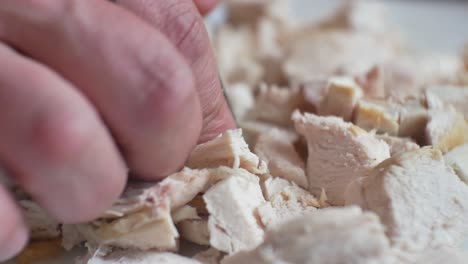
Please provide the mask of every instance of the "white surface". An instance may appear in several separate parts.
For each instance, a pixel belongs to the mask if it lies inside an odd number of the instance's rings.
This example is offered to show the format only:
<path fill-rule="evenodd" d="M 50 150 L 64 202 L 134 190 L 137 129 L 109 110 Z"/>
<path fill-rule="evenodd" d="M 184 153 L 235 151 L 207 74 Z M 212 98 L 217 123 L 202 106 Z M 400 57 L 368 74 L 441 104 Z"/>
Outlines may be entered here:
<path fill-rule="evenodd" d="M 389 13 L 393 21 L 397 27 L 401 28 L 415 48 L 437 53 L 442 52 L 457 52 L 468 40 L 468 2 L 436 1 L 392 1 L 387 1 Z M 315 20 L 328 14 L 339 4 L 340 0 L 291 0 L 294 4 L 293 10 L 300 18 L 308 21 Z M 73 254 L 69 254 L 54 261 L 48 261 L 47 264 L 58 264 L 73 263 L 74 256 L 77 256 L 76 250 Z M 218 21 L 220 20 L 220 14 L 214 14 L 213 18 Z M 464 244 L 464 248 L 468 249 L 468 241 Z"/>

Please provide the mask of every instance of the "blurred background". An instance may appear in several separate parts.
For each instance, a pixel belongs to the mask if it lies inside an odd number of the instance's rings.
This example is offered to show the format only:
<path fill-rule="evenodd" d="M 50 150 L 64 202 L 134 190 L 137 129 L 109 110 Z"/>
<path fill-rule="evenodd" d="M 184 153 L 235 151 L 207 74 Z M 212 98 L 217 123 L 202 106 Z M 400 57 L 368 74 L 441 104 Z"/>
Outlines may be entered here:
<path fill-rule="evenodd" d="M 390 19 L 402 32 L 408 39 L 413 47 L 420 52 L 452 53 L 461 49 L 468 41 L 468 0 L 387 0 L 384 1 L 389 12 Z M 289 0 L 293 5 L 293 12 L 299 20 L 308 21 L 318 21 L 323 18 L 332 13 L 342 1 L 340 0 Z M 216 23 L 222 20 L 223 14 L 222 7 L 209 16 L 209 21 L 213 21 Z"/>

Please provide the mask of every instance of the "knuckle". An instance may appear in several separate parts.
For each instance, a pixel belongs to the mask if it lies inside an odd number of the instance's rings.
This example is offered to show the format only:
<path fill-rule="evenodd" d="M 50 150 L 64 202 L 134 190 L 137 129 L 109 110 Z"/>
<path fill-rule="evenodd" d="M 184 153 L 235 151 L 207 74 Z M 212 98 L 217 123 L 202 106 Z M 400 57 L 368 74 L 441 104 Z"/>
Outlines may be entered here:
<path fill-rule="evenodd" d="M 192 71 L 182 58 L 179 62 L 173 61 L 164 66 L 161 65 L 161 58 L 157 57 L 154 63 L 150 62 L 146 65 L 141 66 L 144 70 L 140 71 L 144 73 L 143 82 L 141 86 L 143 93 L 140 109 L 138 112 L 139 116 L 147 121 L 152 121 L 156 118 L 161 118 L 165 119 L 177 111 L 177 108 L 182 107 L 187 100 L 192 100 L 196 96 L 195 83 Z M 160 122 L 163 120 L 158 120 Z"/>

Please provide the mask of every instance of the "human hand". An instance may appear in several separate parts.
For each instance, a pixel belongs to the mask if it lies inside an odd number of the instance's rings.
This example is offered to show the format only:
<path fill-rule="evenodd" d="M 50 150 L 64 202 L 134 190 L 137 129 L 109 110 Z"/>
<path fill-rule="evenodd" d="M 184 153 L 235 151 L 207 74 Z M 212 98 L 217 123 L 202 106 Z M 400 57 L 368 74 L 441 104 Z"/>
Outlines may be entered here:
<path fill-rule="evenodd" d="M 3 0 L 0 6 L 0 92 L 2 135 L 0 139 L 0 160 L 24 189 L 56 218 L 65 223 L 88 221 L 99 216 L 119 195 L 125 186 L 128 169 L 145 179 L 158 179 L 175 171 L 183 165 L 190 151 L 197 142 L 204 141 L 235 125 L 220 88 L 215 61 L 199 10 L 204 14 L 216 4 L 216 0 L 169 0 L 118 0 L 116 4 L 102 0 Z M 0 261 L 9 258 L 23 247 L 27 239 L 27 232 L 19 210 L 5 188 L 0 185 Z"/>

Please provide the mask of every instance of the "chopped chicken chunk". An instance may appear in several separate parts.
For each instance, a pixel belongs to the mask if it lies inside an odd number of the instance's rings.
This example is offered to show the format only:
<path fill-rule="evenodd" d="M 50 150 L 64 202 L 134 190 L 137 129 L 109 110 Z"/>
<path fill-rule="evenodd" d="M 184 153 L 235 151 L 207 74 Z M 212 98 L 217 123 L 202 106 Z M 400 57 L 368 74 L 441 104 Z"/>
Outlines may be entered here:
<path fill-rule="evenodd" d="M 385 141 L 389 146 L 390 148 L 390 152 L 391 156 L 392 156 L 401 152 L 406 152 L 418 149 L 421 147 L 411 139 L 409 138 L 396 137 L 387 135 L 377 135 L 376 137 L 381 140 Z"/>
<path fill-rule="evenodd" d="M 210 242 L 213 247 L 223 252 L 231 254 L 241 250 L 246 250 L 251 249 L 261 243 L 263 238 L 263 232 L 254 213 L 256 208 L 265 202 L 259 183 L 259 178 L 245 170 L 241 169 L 232 170 L 232 176 L 225 179 L 216 184 L 207 191 L 203 196 L 207 209 L 209 213 L 208 228 L 210 232 Z"/>
<path fill-rule="evenodd" d="M 342 117 L 345 121 L 350 121 L 353 115 L 354 109 L 358 101 L 362 98 L 363 94 L 362 89 L 358 85 L 352 78 L 339 77 L 329 79 L 328 90 L 326 95 L 320 105 L 318 112 L 321 115 L 332 115 Z"/>
<path fill-rule="evenodd" d="M 307 174 L 309 182 L 309 189 L 313 195 L 318 196 L 324 188 L 328 196 L 328 202 L 333 205 L 344 205 L 344 200 L 343 195 L 347 185 L 355 178 L 365 176 L 378 164 L 382 161 L 390 157 L 389 145 L 351 123 L 346 123 L 342 119 L 334 117 L 321 117 L 311 114 L 306 114 L 302 115 L 296 112 L 293 117 L 296 123 L 296 128 L 298 132 L 306 137 L 308 143 L 309 155 L 307 162 Z"/>
<path fill-rule="evenodd" d="M 70 224 L 63 224 L 61 227 L 62 235 L 62 239 L 61 244 L 64 249 L 68 251 L 86 241 L 86 239 L 80 231 L 78 227 L 76 225 Z"/>
<path fill-rule="evenodd" d="M 258 138 L 253 152 L 258 155 L 258 157 L 267 163 L 270 174 L 275 177 L 280 177 L 294 182 L 304 188 L 308 188 L 308 184 L 305 172 L 305 166 L 304 162 L 295 149 L 293 140 L 288 139 L 281 131 L 274 129 L 270 131 L 262 134 Z"/>
<path fill-rule="evenodd" d="M 361 193 L 347 196 L 347 204 L 358 204 L 367 210 L 371 210 L 378 214 L 382 222 L 386 227 L 386 232 L 394 246 L 401 249 L 410 251 L 418 251 L 426 248 L 447 245 L 456 245 L 462 242 L 468 232 L 468 224 L 465 220 L 468 216 L 468 208 L 464 205 L 468 199 L 468 186 L 461 181 L 450 167 L 446 165 L 440 151 L 428 147 L 410 152 L 402 153 L 395 156 L 376 167 L 371 175 L 360 180 L 361 189 L 355 191 Z"/>
<path fill-rule="evenodd" d="M 32 201 L 28 200 L 22 200 L 18 202 L 23 210 L 23 212 L 27 225 L 29 228 L 31 233 L 30 235 L 32 240 L 43 240 L 55 238 L 59 237 L 60 233 L 59 222 L 53 218 L 43 209 L 36 203 Z"/>
<path fill-rule="evenodd" d="M 244 82 L 251 86 L 257 85 L 263 77 L 264 71 L 259 63 L 254 60 L 253 55 L 253 51 L 255 48 L 255 35 L 252 29 L 248 27 L 238 27 L 226 26 L 219 28 L 214 39 L 214 44 L 221 76 L 224 82 L 228 85 L 240 82 Z"/>
<path fill-rule="evenodd" d="M 364 74 L 356 76 L 355 79 L 357 83 L 362 89 L 366 98 L 385 98 L 385 82 L 383 70 L 383 67 L 379 66 L 375 66 L 368 71 Z"/>
<path fill-rule="evenodd" d="M 302 90 L 305 103 L 304 108 L 305 112 L 310 112 L 317 113 L 318 110 L 321 104 L 328 92 L 329 85 L 328 79 L 324 78 L 315 78 L 315 79 L 303 81 L 295 85 Z M 294 84 L 291 86 L 295 87 Z"/>
<path fill-rule="evenodd" d="M 141 183 L 135 182 L 128 185 L 123 195 L 110 209 L 106 211 L 102 218 L 109 219 L 116 219 L 132 213 L 137 212 L 147 207 L 152 207 L 156 198 L 168 197 L 171 209 L 176 209 L 186 204 L 190 201 L 200 192 L 206 190 L 211 182 L 213 170 L 203 169 L 205 170 L 193 170 L 185 167 L 184 169 L 167 177 L 159 183 Z"/>
<path fill-rule="evenodd" d="M 197 260 L 203 264 L 219 264 L 224 255 L 223 253 L 213 248 L 209 248 L 209 249 L 196 254 L 193 258 L 196 260 Z"/>
<path fill-rule="evenodd" d="M 386 133 L 390 135 L 397 135 L 399 130 L 399 113 L 396 106 L 393 106 L 389 103 L 385 101 L 381 100 L 360 100 L 355 110 L 355 114 L 354 123 L 358 126 L 368 131 L 375 130 L 379 133 Z"/>
<path fill-rule="evenodd" d="M 191 168 L 216 168 L 221 166 L 225 166 L 233 168 L 242 168 L 254 174 L 262 174 L 267 172 L 267 168 L 266 164 L 250 151 L 248 146 L 242 137 L 242 132 L 241 128 L 236 130 L 229 130 L 211 141 L 196 146 L 192 152 L 187 162 L 187 166 Z"/>
<path fill-rule="evenodd" d="M 398 136 L 403 137 L 409 137 L 414 139 L 420 142 L 424 141 L 423 137 L 426 126 L 429 118 L 428 114 L 428 110 L 423 106 L 419 99 L 413 98 L 404 101 L 400 109 L 400 120 Z"/>
<path fill-rule="evenodd" d="M 421 252 L 418 257 L 415 258 L 415 260 L 410 260 L 408 264 L 444 264 L 448 263 L 453 264 L 465 264 L 468 258 L 468 252 L 460 249 L 455 248 L 443 247 L 444 248 L 432 249 L 428 249 Z"/>
<path fill-rule="evenodd" d="M 296 141 L 299 137 L 297 133 L 293 129 L 285 128 L 281 128 L 273 124 L 264 122 L 254 121 L 243 121 L 238 124 L 243 129 L 243 135 L 245 140 L 249 146 L 254 147 L 260 135 L 273 129 L 279 130 L 283 133 L 285 138 L 292 141 Z"/>
<path fill-rule="evenodd" d="M 267 0 L 227 0 L 226 3 L 227 7 L 230 11 L 229 16 L 229 22 L 233 24 L 244 23 L 254 23 L 259 17 L 263 17 L 267 8 L 268 4 L 273 1 Z"/>
<path fill-rule="evenodd" d="M 315 29 L 308 32 L 304 32 L 300 30 L 294 36 L 294 41 L 290 41 L 288 48 L 289 52 L 287 57 L 283 65 L 286 76 L 292 80 L 303 80 L 311 77 L 332 76 L 337 74 L 354 76 L 367 72 L 373 67 L 389 60 L 394 57 L 398 51 L 393 42 L 382 42 L 382 37 L 360 32 L 355 32 L 339 30 L 321 31 Z"/>
<path fill-rule="evenodd" d="M 455 148 L 449 152 L 445 154 L 444 158 L 445 158 L 446 163 L 451 166 L 460 178 L 461 180 L 467 184 L 468 184 L 468 144 L 466 144 Z"/>
<path fill-rule="evenodd" d="M 288 180 L 281 178 L 277 178 L 267 177 L 261 181 L 261 186 L 263 194 L 266 200 L 268 201 L 287 187 L 293 185 Z"/>
<path fill-rule="evenodd" d="M 182 221 L 187 220 L 196 220 L 200 219 L 200 217 L 197 212 L 197 208 L 193 207 L 189 205 L 186 205 L 172 212 L 172 218 L 174 223 L 176 224 Z"/>
<path fill-rule="evenodd" d="M 281 224 L 291 219 L 309 212 L 315 211 L 320 205 L 316 198 L 306 191 L 295 184 L 280 178 L 268 178 L 263 184 L 264 195 L 268 202 L 258 207 L 257 212 L 261 222 L 267 229 L 275 228 Z"/>
<path fill-rule="evenodd" d="M 361 32 L 365 32 L 371 34 L 389 34 L 389 26 L 388 15 L 383 3 L 381 1 L 367 0 L 355 0 L 353 1 L 343 1 L 341 5 L 333 15 L 320 23 L 320 27 L 326 29 L 332 28 L 335 29 L 342 29 Z"/>
<path fill-rule="evenodd" d="M 427 144 L 434 146 L 440 149 L 444 152 L 446 152 L 462 144 L 468 143 L 468 125 L 463 116 L 452 108 L 447 108 L 443 109 L 436 109 L 429 111 L 430 120 L 427 124 L 425 134 Z"/>
<path fill-rule="evenodd" d="M 282 225 L 277 229 L 267 232 L 265 242 L 252 251 L 240 252 L 223 260 L 222 264 L 246 263 L 253 264 L 277 264 L 281 263 L 296 264 L 310 263 L 333 264 L 345 263 L 350 264 L 373 264 L 380 263 L 384 264 L 391 263 L 391 258 L 387 254 L 389 250 L 389 242 L 384 233 L 384 228 L 375 214 L 371 213 L 363 213 L 357 206 L 347 208 L 332 208 L 320 210 L 290 221 Z"/>
<path fill-rule="evenodd" d="M 436 95 L 441 101 L 447 105 L 452 105 L 459 112 L 464 114 L 465 118 L 468 118 L 468 87 L 458 86 L 439 85 L 437 86 L 430 86 L 427 90 Z"/>
<path fill-rule="evenodd" d="M 87 260 L 79 262 L 83 264 L 156 264 L 203 264 L 196 260 L 184 257 L 173 253 L 166 252 L 144 251 L 146 252 L 128 251 L 118 251 L 110 254 L 106 256 L 102 256 L 97 252 L 89 257 Z"/>
<path fill-rule="evenodd" d="M 193 220 L 189 219 L 181 221 L 177 225 L 178 230 L 180 233 L 181 237 L 190 242 L 195 243 L 199 245 L 210 246 L 210 233 L 208 229 L 208 223 L 207 219 L 195 219 Z"/>
<path fill-rule="evenodd" d="M 288 17 L 288 8 L 287 1 L 281 0 L 227 0 L 226 3 L 228 9 L 230 10 L 228 18 L 228 22 L 235 25 L 240 24 L 255 24 L 259 18 L 266 17 L 271 18 L 280 22 Z"/>
<path fill-rule="evenodd" d="M 226 88 L 226 94 L 230 104 L 231 108 L 236 120 L 243 120 L 244 117 L 248 112 L 254 105 L 255 100 L 253 94 L 252 88 L 248 84 L 244 83 L 236 83 L 231 85 L 227 90 Z"/>
<path fill-rule="evenodd" d="M 111 221 L 100 221 L 88 224 L 78 226 L 79 231 L 86 239 L 87 243 L 93 247 L 107 246 L 128 249 L 147 250 L 151 249 L 166 250 L 176 250 L 178 247 L 178 240 L 179 234 L 171 218 L 169 201 L 168 197 L 163 197 L 153 196 L 152 205 L 146 207 L 139 211 Z"/>
<path fill-rule="evenodd" d="M 301 106 L 305 104 L 301 90 L 297 88 L 281 88 L 274 86 L 261 85 L 256 98 L 255 106 L 252 108 L 247 117 L 250 120 L 254 120 L 272 123 L 280 126 L 287 127 L 292 125 L 291 115 L 296 109 L 301 108 Z"/>
<path fill-rule="evenodd" d="M 280 44 L 282 29 L 278 27 L 278 23 L 270 18 L 261 18 L 256 25 L 257 45 L 257 49 L 258 51 L 255 57 L 261 64 L 265 71 L 263 81 L 268 84 L 287 84 L 288 82 L 283 71 L 282 64 L 285 54 L 284 48 Z"/>

